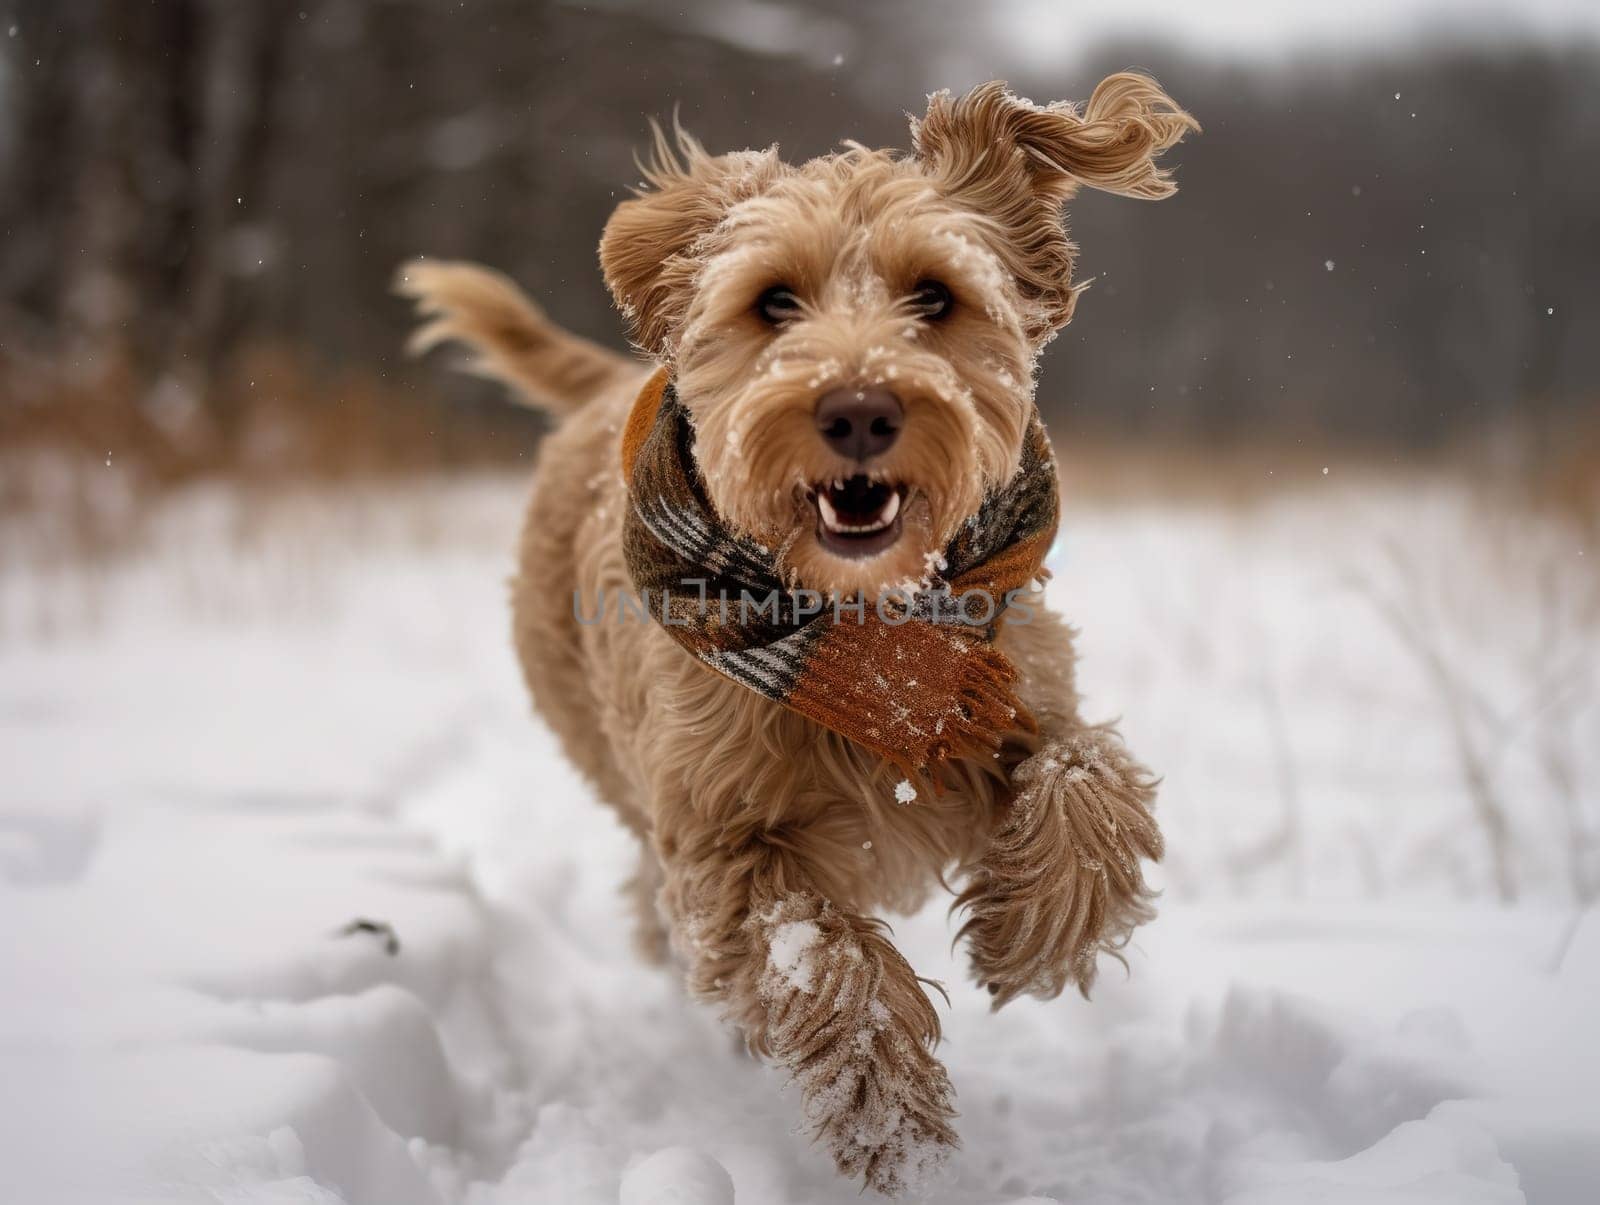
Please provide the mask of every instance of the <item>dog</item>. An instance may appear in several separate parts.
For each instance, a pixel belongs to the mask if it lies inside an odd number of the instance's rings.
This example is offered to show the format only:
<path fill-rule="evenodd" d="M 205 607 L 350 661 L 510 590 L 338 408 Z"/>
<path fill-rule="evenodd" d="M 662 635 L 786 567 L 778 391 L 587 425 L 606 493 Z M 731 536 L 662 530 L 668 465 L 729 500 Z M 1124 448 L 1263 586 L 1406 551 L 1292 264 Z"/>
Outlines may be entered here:
<path fill-rule="evenodd" d="M 1176 191 L 1156 157 L 1199 126 L 1148 76 L 1123 72 L 1102 80 L 1084 107 L 1022 101 L 997 82 L 931 97 L 906 155 L 845 142 L 838 152 L 793 167 L 771 149 L 712 155 L 679 127 L 655 133 L 643 184 L 611 214 L 598 249 L 603 276 L 644 358 L 623 357 L 558 328 L 506 278 L 478 266 L 421 260 L 403 266 L 397 284 L 426 320 L 411 342 L 417 352 L 454 340 L 477 353 L 473 364 L 558 420 L 542 447 L 512 586 L 515 646 L 535 703 L 572 758 L 643 845 L 629 890 L 641 952 L 680 963 L 693 994 L 719 1003 L 753 1050 L 786 1068 L 800 1089 L 806 1125 L 843 1173 L 888 1196 L 917 1188 L 957 1146 L 953 1089 L 936 1053 L 941 1024 L 925 989 L 878 915 L 914 909 L 954 874 L 973 974 L 999 1007 L 1024 993 L 1051 999 L 1071 983 L 1087 994 L 1101 953 L 1117 953 L 1153 909 L 1140 861 L 1161 856 L 1151 778 L 1112 730 L 1080 718 L 1071 630 L 1032 593 L 1012 591 L 982 633 L 945 636 L 927 671 L 991 651 L 1012 701 L 996 738 L 964 748 L 936 739 L 928 761 L 874 741 L 898 697 L 852 693 L 847 657 L 809 711 L 762 678 L 736 674 L 770 652 L 727 653 L 728 621 L 706 621 L 689 646 L 666 603 L 650 622 L 594 621 L 597 599 L 622 597 L 639 584 L 639 541 L 675 539 L 640 491 L 636 457 L 688 457 L 686 488 L 723 540 L 714 562 L 755 558 L 789 587 L 866 609 L 906 582 L 926 585 L 1019 474 L 1035 431 L 1035 364 L 1081 296 L 1062 208 L 1081 186 L 1152 200 Z M 899 637 L 882 623 L 856 678 L 899 656 Z M 1050 540 L 1053 510 L 1025 546 Z"/>

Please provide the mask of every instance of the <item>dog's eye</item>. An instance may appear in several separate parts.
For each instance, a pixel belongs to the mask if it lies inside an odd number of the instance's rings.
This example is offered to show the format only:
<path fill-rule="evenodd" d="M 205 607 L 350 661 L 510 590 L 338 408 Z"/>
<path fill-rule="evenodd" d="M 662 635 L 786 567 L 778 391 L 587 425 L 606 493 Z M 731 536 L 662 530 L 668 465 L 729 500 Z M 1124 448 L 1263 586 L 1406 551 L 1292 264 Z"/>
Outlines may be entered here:
<path fill-rule="evenodd" d="M 947 286 L 935 280 L 923 280 L 916 285 L 911 298 L 912 307 L 919 316 L 929 320 L 935 320 L 945 317 L 953 306 L 953 298 Z"/>
<path fill-rule="evenodd" d="M 765 290 L 756 301 L 756 311 L 765 321 L 773 325 L 779 325 L 797 318 L 801 311 L 801 303 L 797 295 L 788 286 L 778 285 Z"/>

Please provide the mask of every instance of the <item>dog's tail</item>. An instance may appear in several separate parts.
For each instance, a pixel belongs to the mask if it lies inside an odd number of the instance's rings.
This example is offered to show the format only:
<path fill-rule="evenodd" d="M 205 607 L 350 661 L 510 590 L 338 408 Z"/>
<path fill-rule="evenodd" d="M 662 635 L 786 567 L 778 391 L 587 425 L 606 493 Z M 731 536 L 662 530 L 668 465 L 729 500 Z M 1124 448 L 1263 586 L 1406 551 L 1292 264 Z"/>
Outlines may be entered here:
<path fill-rule="evenodd" d="M 510 385 L 523 400 L 558 417 L 570 414 L 623 379 L 644 374 L 645 368 L 640 362 L 566 331 L 548 319 L 541 309 L 504 275 L 474 264 L 416 259 L 400 266 L 393 286 L 398 293 L 412 299 L 423 322 L 407 343 L 408 351 L 420 355 L 445 342 L 460 342 L 476 352 L 466 369 Z"/>

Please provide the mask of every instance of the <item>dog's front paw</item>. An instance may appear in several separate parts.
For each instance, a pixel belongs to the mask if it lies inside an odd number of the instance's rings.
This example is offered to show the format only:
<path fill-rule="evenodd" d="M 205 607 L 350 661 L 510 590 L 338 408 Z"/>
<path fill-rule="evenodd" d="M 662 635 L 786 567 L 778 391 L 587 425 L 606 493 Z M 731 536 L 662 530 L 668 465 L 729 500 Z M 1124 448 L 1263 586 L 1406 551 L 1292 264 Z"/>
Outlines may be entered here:
<path fill-rule="evenodd" d="M 863 1033 L 856 1048 L 838 1069 L 825 1073 L 807 1094 L 806 1114 L 815 1134 L 825 1140 L 841 1174 L 861 1177 L 866 1186 L 890 1198 L 917 1192 L 931 1184 L 958 1143 L 951 1122 L 954 1116 L 952 1087 L 943 1064 L 905 1036 L 887 1029 L 868 1037 Z"/>
<path fill-rule="evenodd" d="M 996 1010 L 1023 993 L 1051 999 L 1072 982 L 1086 995 L 1095 978 L 1097 956 L 1104 951 L 1117 957 L 1135 927 L 1153 917 L 1152 894 L 1142 877 L 1141 858 L 1160 859 L 1163 841 L 1150 811 L 1155 784 L 1111 732 L 1090 729 L 1070 739 L 1053 742 L 1020 764 L 1012 774 L 1016 795 L 956 904 L 969 912 L 961 933 L 970 940 L 973 976 L 991 992 Z"/>
<path fill-rule="evenodd" d="M 958 1143 L 953 1126 L 953 1091 L 945 1068 L 931 1053 L 939 1032 L 936 1014 L 911 969 L 875 924 L 848 916 L 808 895 L 790 896 L 757 919 L 769 955 L 759 991 L 766 1008 L 764 1043 L 769 1053 L 789 1071 L 802 1093 L 805 1122 L 813 1136 L 825 1142 L 840 1171 L 886 1196 L 900 1196 L 929 1183 Z"/>

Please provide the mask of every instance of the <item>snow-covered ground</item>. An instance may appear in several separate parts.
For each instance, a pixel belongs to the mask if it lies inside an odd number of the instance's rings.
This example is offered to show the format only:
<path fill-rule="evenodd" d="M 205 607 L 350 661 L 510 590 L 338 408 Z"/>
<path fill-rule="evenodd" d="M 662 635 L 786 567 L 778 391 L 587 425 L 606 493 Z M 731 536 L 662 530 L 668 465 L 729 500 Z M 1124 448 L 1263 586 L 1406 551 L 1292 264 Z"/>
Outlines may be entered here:
<path fill-rule="evenodd" d="M 781 1205 L 859 1200 L 796 1130 L 797 1101 L 665 973 L 636 963 L 616 886 L 632 867 L 629 839 L 580 784 L 528 708 L 508 646 L 504 583 L 522 484 L 487 477 L 435 486 L 276 496 L 204 491 L 157 510 L 136 539 L 88 566 L 10 533 L 0 588 L 0 1198 L 21 1203 L 164 1201 L 372 1203 Z M 1160 807 L 1171 851 L 1161 918 L 1137 938 L 1128 978 L 1108 970 L 1093 1001 L 1021 1002 L 994 1016 L 953 955 L 942 905 L 895 925 L 914 966 L 949 985 L 944 1053 L 957 1089 L 964 1146 L 932 1200 L 955 1205 L 1031 1202 L 1428 1203 L 1592 1202 L 1600 1181 L 1600 923 L 1574 901 L 1599 878 L 1600 713 L 1590 691 L 1597 658 L 1594 551 L 1564 531 L 1475 505 L 1452 488 L 1340 483 L 1335 476 L 1248 506 L 1071 504 L 1053 594 L 1082 629 L 1083 679 L 1094 715 L 1122 714 L 1129 743 L 1166 776 Z"/>

